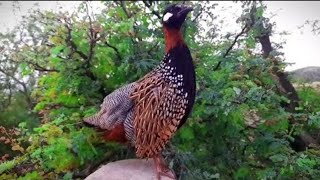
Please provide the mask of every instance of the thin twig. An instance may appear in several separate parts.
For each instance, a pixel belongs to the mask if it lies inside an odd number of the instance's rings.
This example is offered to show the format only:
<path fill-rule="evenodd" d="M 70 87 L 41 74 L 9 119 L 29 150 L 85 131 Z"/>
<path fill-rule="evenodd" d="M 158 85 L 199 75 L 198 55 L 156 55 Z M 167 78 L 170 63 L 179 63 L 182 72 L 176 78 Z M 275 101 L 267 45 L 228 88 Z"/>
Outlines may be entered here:
<path fill-rule="evenodd" d="M 204 8 L 204 6 L 201 6 L 200 12 L 198 13 L 192 21 L 193 22 L 195 22 L 200 16 L 203 12 Z"/>
<path fill-rule="evenodd" d="M 3 69 L 0 68 L 0 72 L 9 77 L 10 77 L 16 82 L 21 85 L 23 89 L 23 93 L 27 96 L 28 92 L 29 92 L 26 84 L 22 81 L 18 80 L 15 76 L 8 73 Z"/>
<path fill-rule="evenodd" d="M 158 19 L 161 20 L 161 15 L 159 14 L 160 13 L 151 8 L 151 3 L 150 5 L 147 1 L 143 0 L 144 5 L 149 8 L 150 11 L 151 9 L 151 13 L 157 16 Z"/>
<path fill-rule="evenodd" d="M 114 46 L 110 44 L 106 41 L 105 40 L 105 45 L 113 49 L 116 53 L 117 58 L 120 60 L 122 59 L 121 55 L 118 49 Z"/>
<path fill-rule="evenodd" d="M 131 18 L 132 15 L 128 12 L 125 5 L 125 1 L 120 1 L 120 5 L 125 13 L 128 19 Z"/>
<path fill-rule="evenodd" d="M 74 51 L 70 53 L 71 54 L 69 55 L 74 54 L 72 53 L 75 52 L 79 54 L 81 58 L 85 59 L 84 60 L 88 59 L 87 55 L 82 52 L 79 50 L 77 48 L 76 44 L 73 42 L 71 32 L 72 32 L 71 23 L 68 22 L 67 19 L 65 19 L 66 23 L 65 22 L 65 26 L 68 32 L 67 33 L 67 38 L 65 40 L 66 43 L 70 46 L 72 50 L 72 51 Z"/>
<path fill-rule="evenodd" d="M 94 52 L 94 48 L 96 44 L 96 40 L 97 32 L 94 31 L 92 24 L 92 20 L 90 15 L 89 12 L 88 2 L 85 3 L 86 7 L 86 12 L 89 19 L 89 33 L 91 34 L 88 34 L 89 40 L 89 52 L 88 56 L 86 60 L 86 68 L 89 68 L 90 66 L 90 62 L 93 56 Z"/>
<path fill-rule="evenodd" d="M 246 24 L 242 29 L 242 31 L 238 34 L 235 36 L 235 38 L 232 43 L 226 51 L 224 55 L 221 57 L 226 58 L 226 56 L 228 56 L 230 52 L 238 40 L 238 38 L 246 32 L 247 26 Z M 222 61 L 219 61 L 215 68 L 212 70 L 215 71 L 218 69 L 219 69 L 220 65 L 221 65 Z"/>
<path fill-rule="evenodd" d="M 236 36 L 233 42 L 229 48 L 228 48 L 226 52 L 223 56 L 224 59 L 229 53 L 232 49 L 235 44 L 238 40 L 239 37 L 244 34 L 247 28 L 247 25 L 245 25 L 240 33 L 236 35 Z"/>
<path fill-rule="evenodd" d="M 26 63 L 31 64 L 35 70 L 39 71 L 50 72 L 59 72 L 59 70 L 55 69 L 48 69 L 39 65 L 39 64 L 34 62 L 28 61 L 26 61 Z"/>

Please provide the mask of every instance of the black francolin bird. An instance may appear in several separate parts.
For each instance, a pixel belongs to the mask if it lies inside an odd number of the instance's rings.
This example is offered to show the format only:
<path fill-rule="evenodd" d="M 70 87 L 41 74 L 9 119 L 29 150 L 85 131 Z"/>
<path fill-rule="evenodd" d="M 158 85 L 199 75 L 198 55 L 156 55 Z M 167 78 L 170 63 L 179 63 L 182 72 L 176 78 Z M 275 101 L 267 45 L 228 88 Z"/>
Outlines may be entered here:
<path fill-rule="evenodd" d="M 86 123 L 106 130 L 105 139 L 123 142 L 128 141 L 135 147 L 137 158 L 153 158 L 156 166 L 157 178 L 160 179 L 160 175 L 176 178 L 171 171 L 165 164 L 161 153 L 165 146 L 179 128 L 185 123 L 194 103 L 195 95 L 195 76 L 194 67 L 189 49 L 183 39 L 180 29 L 188 14 L 192 8 L 174 4 L 167 7 L 164 12 L 162 21 L 165 40 L 165 56 L 161 63 L 153 70 L 137 81 L 122 87 L 105 97 L 104 101 L 101 106 L 101 110 L 96 114 L 84 120 Z"/>

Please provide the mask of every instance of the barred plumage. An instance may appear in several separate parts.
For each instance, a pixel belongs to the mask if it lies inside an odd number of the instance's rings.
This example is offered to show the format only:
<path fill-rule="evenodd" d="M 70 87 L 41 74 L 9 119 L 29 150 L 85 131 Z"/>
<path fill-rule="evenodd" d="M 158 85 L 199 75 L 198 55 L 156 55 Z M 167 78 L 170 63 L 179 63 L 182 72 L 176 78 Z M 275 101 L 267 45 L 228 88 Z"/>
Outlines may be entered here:
<path fill-rule="evenodd" d="M 134 133 L 135 131 L 133 125 L 133 109 L 132 109 L 128 112 L 127 117 L 124 122 L 124 125 L 125 135 L 128 141 L 129 140 L 132 146 L 136 145 L 135 144 L 135 140 Z"/>
<path fill-rule="evenodd" d="M 137 84 L 134 82 L 132 83 L 124 86 L 116 90 L 107 96 L 105 98 L 103 102 L 100 107 L 101 107 L 101 110 L 96 114 L 90 117 L 85 118 L 84 121 L 89 124 L 96 126 L 102 129 L 111 130 L 116 126 L 119 124 L 124 123 L 125 129 L 130 128 L 130 126 L 132 130 L 132 115 L 128 115 L 130 111 L 132 111 L 133 102 L 132 101 L 129 97 L 132 92 L 133 92 L 135 87 Z"/>
<path fill-rule="evenodd" d="M 135 90 L 132 94 L 131 97 L 134 103 L 134 121 L 136 155 L 141 158 L 148 157 L 152 157 L 160 152 L 171 138 L 175 132 L 186 113 L 188 102 L 188 94 L 183 85 L 183 74 L 180 74 L 181 70 L 179 67 L 175 67 L 172 63 L 177 57 L 167 54 L 161 64 L 138 82 Z"/>

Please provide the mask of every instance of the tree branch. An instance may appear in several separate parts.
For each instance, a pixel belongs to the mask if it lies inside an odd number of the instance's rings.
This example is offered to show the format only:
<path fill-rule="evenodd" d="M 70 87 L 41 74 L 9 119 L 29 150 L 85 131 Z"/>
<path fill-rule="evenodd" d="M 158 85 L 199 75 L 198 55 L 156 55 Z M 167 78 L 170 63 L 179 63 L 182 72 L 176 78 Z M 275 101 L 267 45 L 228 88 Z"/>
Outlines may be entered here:
<path fill-rule="evenodd" d="M 117 58 L 120 60 L 122 59 L 121 55 L 118 49 L 114 46 L 110 44 L 106 41 L 105 40 L 105 45 L 108 47 L 112 48 L 116 53 Z"/>
<path fill-rule="evenodd" d="M 71 47 L 72 51 L 74 51 L 70 53 L 70 55 L 73 54 L 73 53 L 74 52 L 78 53 L 82 59 L 83 58 L 84 60 L 88 59 L 87 55 L 82 52 L 78 50 L 76 45 L 73 41 L 72 38 L 72 34 L 71 34 L 72 32 L 71 23 L 68 22 L 66 18 L 65 19 L 65 26 L 68 32 L 67 33 L 67 39 L 66 37 L 65 41 L 67 44 L 68 45 Z"/>
<path fill-rule="evenodd" d="M 92 60 L 94 52 L 94 48 L 96 44 L 97 37 L 97 33 L 98 32 L 94 31 L 92 24 L 92 20 L 91 17 L 89 13 L 89 10 L 87 2 L 85 3 L 86 5 L 86 12 L 89 19 L 89 33 L 91 34 L 88 34 L 89 40 L 89 53 L 86 60 L 86 68 L 87 70 L 90 66 L 90 61 Z"/>
<path fill-rule="evenodd" d="M 240 33 L 236 35 L 236 36 L 230 47 L 229 47 L 223 56 L 225 58 L 229 53 L 232 49 L 235 44 L 238 40 L 238 38 L 246 32 L 247 26 L 246 24 L 242 29 Z"/>
<path fill-rule="evenodd" d="M 132 16 L 127 10 L 125 5 L 125 1 L 120 1 L 120 3 L 119 3 L 121 7 L 125 13 L 128 19 L 132 17 Z"/>
<path fill-rule="evenodd" d="M 155 43 L 148 51 L 147 49 L 147 54 L 149 54 L 150 55 L 153 50 L 157 47 L 158 47 L 159 42 Z"/>
<path fill-rule="evenodd" d="M 4 70 L 5 69 L 0 68 L 0 72 L 7 76 L 11 78 L 16 82 L 22 86 L 23 90 L 23 95 L 24 93 L 26 97 L 29 98 L 28 96 L 28 92 L 29 92 L 27 87 L 25 83 L 17 79 L 15 76 L 8 73 Z"/>
<path fill-rule="evenodd" d="M 13 94 L 12 89 L 14 87 L 12 87 L 9 79 L 7 77 L 5 81 L 7 87 L 4 87 L 9 90 L 9 92 L 7 96 L 7 100 L 6 101 L 4 97 L 1 101 L 2 106 L 0 106 L 0 112 L 3 112 L 6 108 L 7 107 L 11 104 Z"/>
<path fill-rule="evenodd" d="M 202 5 L 199 13 L 198 13 L 192 21 L 194 23 L 200 16 L 203 12 L 204 7 Z"/>
<path fill-rule="evenodd" d="M 235 38 L 232 43 L 226 51 L 224 55 L 222 57 L 224 58 L 229 55 L 229 54 L 233 47 L 235 45 L 239 38 L 241 36 L 245 33 L 248 26 L 246 24 L 242 29 L 240 33 L 235 36 Z M 217 71 L 215 70 L 219 69 L 220 65 L 221 65 L 222 61 L 219 61 L 215 68 L 212 70 Z"/>
<path fill-rule="evenodd" d="M 51 72 L 59 72 L 59 70 L 55 69 L 48 69 L 44 67 L 43 67 L 38 64 L 34 62 L 28 61 L 26 61 L 26 63 L 31 64 L 34 68 L 34 69 L 38 71 Z"/>
<path fill-rule="evenodd" d="M 149 8 L 150 11 L 151 9 L 151 13 L 157 16 L 158 19 L 161 20 L 161 15 L 159 14 L 160 13 L 151 8 L 151 2 L 150 4 L 145 0 L 143 0 L 144 5 Z"/>

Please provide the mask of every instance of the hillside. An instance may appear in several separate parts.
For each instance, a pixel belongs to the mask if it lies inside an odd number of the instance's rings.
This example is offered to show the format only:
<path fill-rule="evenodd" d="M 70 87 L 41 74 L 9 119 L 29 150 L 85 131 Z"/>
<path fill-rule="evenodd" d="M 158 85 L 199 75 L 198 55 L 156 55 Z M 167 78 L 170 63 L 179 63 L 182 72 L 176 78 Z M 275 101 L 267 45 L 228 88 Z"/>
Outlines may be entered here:
<path fill-rule="evenodd" d="M 295 83 L 296 81 L 311 82 L 320 81 L 320 67 L 314 66 L 308 66 L 310 67 L 306 67 L 302 68 L 292 71 L 289 72 L 289 76 Z"/>

